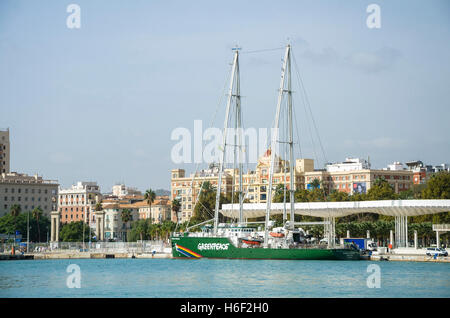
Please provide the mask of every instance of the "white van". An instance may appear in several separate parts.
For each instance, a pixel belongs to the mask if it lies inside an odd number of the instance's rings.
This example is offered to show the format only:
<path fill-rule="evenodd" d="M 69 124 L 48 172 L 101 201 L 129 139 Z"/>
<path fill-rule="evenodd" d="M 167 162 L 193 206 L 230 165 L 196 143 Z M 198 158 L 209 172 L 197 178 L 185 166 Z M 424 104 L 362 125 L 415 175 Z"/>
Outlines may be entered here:
<path fill-rule="evenodd" d="M 432 256 L 437 254 L 437 256 L 448 256 L 448 252 L 443 248 L 439 248 L 433 247 L 431 248 L 427 248 L 426 255 L 428 256 Z"/>

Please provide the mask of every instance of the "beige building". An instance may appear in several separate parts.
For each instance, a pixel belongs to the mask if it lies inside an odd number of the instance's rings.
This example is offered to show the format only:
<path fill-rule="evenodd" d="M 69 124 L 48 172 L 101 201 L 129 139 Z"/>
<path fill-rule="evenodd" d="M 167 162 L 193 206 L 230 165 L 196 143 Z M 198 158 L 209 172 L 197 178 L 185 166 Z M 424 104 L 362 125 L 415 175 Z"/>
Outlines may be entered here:
<path fill-rule="evenodd" d="M 209 181 L 215 188 L 218 183 L 218 167 L 201 171 L 186 178 L 185 170 L 181 169 L 173 169 L 171 172 L 171 199 L 178 199 L 181 204 L 181 209 L 179 213 L 179 218 L 180 222 L 186 222 L 192 215 L 202 182 Z M 257 162 L 256 169 L 243 174 L 243 191 L 246 199 L 253 203 L 265 203 L 267 195 L 271 152 L 268 150 Z M 232 195 L 234 186 L 234 191 L 239 191 L 239 169 L 225 169 L 222 178 L 222 184 L 221 188 L 223 193 Z M 276 157 L 274 171 L 273 184 L 285 183 L 288 189 L 290 181 L 288 162 Z M 304 172 L 309 169 L 313 170 L 313 159 L 297 159 L 296 162 L 294 174 L 295 181 L 294 182 L 295 188 L 304 188 Z M 239 201 L 237 194 L 234 198 L 235 202 Z"/>
<path fill-rule="evenodd" d="M 247 199 L 252 203 L 266 203 L 269 180 L 270 159 L 271 153 L 269 149 L 257 162 L 256 169 L 245 174 L 243 174 L 243 191 L 245 195 L 245 199 Z M 284 160 L 277 156 L 275 156 L 275 161 L 273 180 L 273 190 L 279 184 L 284 184 L 288 190 L 291 184 L 290 183 L 289 162 Z M 314 163 L 312 159 L 297 159 L 295 163 L 293 175 L 294 175 L 294 189 L 304 188 L 304 175 L 305 171 L 309 171 L 314 169 Z M 233 178 L 235 187 L 234 191 L 239 191 L 239 183 L 238 170 Z"/>
<path fill-rule="evenodd" d="M 139 219 L 151 219 L 152 223 L 159 224 L 165 221 L 171 220 L 171 202 L 168 197 L 162 198 L 160 197 L 155 199 L 155 200 L 151 205 L 151 212 L 150 207 L 146 200 L 139 202 L 135 203 L 139 208 Z"/>
<path fill-rule="evenodd" d="M 50 218 L 51 211 L 57 211 L 58 181 L 54 180 L 45 180 L 40 176 L 36 175 L 32 176 L 13 172 L 11 173 L 0 173 L 0 216 L 10 213 L 10 209 L 12 205 L 16 204 L 20 205 L 22 212 L 30 212 L 35 208 L 40 206 L 43 211 L 44 215 Z"/>
<path fill-rule="evenodd" d="M 0 173 L 9 173 L 10 171 L 10 146 L 9 129 L 5 129 L 7 130 L 0 130 Z"/>
<path fill-rule="evenodd" d="M 106 205 L 103 210 L 104 216 L 104 239 L 108 240 L 127 241 L 126 236 L 131 228 L 131 224 L 135 221 L 139 219 L 139 205 L 136 203 L 128 203 L 124 204 L 118 203 Z M 122 212 L 126 209 L 130 211 L 131 217 L 128 222 L 123 222 L 122 217 Z"/>
<path fill-rule="evenodd" d="M 173 169 L 171 172 L 171 198 L 172 200 L 176 199 L 180 201 L 181 207 L 178 217 L 180 222 L 184 222 L 188 220 L 192 217 L 196 200 L 199 194 L 201 186 L 203 182 L 209 182 L 216 188 L 218 184 L 218 168 L 211 168 L 190 175 L 189 177 L 186 177 L 184 169 Z M 232 192 L 232 182 L 233 180 L 232 175 L 233 169 L 226 169 L 222 177 L 222 182 L 221 189 L 224 194 Z"/>
<path fill-rule="evenodd" d="M 383 169 L 371 169 L 369 164 L 365 159 L 346 158 L 345 162 L 327 165 L 327 169 L 319 170 L 314 169 L 314 159 L 296 159 L 294 169 L 294 190 L 301 189 L 311 189 L 314 178 L 319 180 L 328 193 L 334 190 L 351 194 L 359 192 L 366 193 L 377 178 L 385 178 L 393 187 L 396 193 L 410 189 L 413 183 L 413 172 L 402 168 L 402 164 L 396 162 Z M 186 177 L 184 169 L 172 169 L 171 174 L 171 199 L 178 199 L 181 203 L 180 222 L 187 221 L 193 214 L 195 204 L 202 181 L 208 181 L 217 187 L 218 171 L 210 169 Z M 252 203 L 266 203 L 269 179 L 270 157 L 270 149 L 258 161 L 255 169 L 243 174 L 243 191 L 247 200 Z M 273 180 L 273 190 L 279 184 L 285 184 L 288 189 L 290 184 L 289 162 L 275 156 L 275 162 Z M 232 193 L 234 184 L 234 191 L 239 191 L 239 170 L 226 169 L 222 179 L 222 191 L 226 194 Z M 235 195 L 236 204 L 239 198 Z"/>
<path fill-rule="evenodd" d="M 385 178 L 394 189 L 396 193 L 410 189 L 413 183 L 413 174 L 410 170 L 403 169 L 401 164 L 397 162 L 389 165 L 384 169 L 371 169 L 369 162 L 363 159 L 355 158 L 347 158 L 343 163 L 329 164 L 325 170 L 313 170 L 305 173 L 305 188 L 310 189 L 314 179 L 318 179 L 322 184 L 321 186 L 329 193 L 334 190 L 349 193 L 347 194 L 362 193 L 366 193 L 371 187 L 376 179 L 381 178 Z"/>

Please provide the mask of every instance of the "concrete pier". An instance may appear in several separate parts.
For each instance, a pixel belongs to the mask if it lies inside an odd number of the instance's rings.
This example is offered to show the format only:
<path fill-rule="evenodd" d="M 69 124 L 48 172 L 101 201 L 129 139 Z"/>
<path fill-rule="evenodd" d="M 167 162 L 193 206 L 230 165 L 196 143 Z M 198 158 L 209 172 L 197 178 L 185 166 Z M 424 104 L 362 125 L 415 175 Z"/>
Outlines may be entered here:
<path fill-rule="evenodd" d="M 119 258 L 117 259 L 132 258 L 155 258 L 153 259 L 162 258 L 172 258 L 172 255 L 168 253 L 154 253 L 156 254 L 148 253 L 98 253 L 82 252 L 72 253 L 69 252 L 65 253 L 39 253 L 33 254 L 34 259 L 105 259 L 110 258 L 114 259 Z"/>

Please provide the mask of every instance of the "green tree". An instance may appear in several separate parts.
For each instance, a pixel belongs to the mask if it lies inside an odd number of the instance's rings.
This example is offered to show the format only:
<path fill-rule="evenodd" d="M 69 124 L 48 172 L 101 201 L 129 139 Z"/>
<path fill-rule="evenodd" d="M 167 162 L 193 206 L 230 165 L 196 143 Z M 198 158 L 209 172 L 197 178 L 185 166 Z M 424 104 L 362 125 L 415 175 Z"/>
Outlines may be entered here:
<path fill-rule="evenodd" d="M 326 194 L 324 190 L 320 188 L 314 188 L 308 192 L 308 201 L 311 202 L 324 202 L 326 199 Z"/>
<path fill-rule="evenodd" d="M 194 213 L 189 223 L 192 225 L 208 220 L 214 217 L 215 206 L 216 198 L 216 189 L 208 182 L 204 182 L 202 186 L 202 190 L 198 198 L 198 200 L 194 208 Z M 221 193 L 219 200 L 219 207 L 220 209 L 223 203 L 229 203 L 229 199 L 222 194 Z M 223 222 L 223 218 L 221 214 L 219 214 L 219 220 Z"/>
<path fill-rule="evenodd" d="M 372 187 L 368 190 L 367 195 L 367 200 L 392 200 L 397 198 L 397 197 L 393 188 L 384 178 L 377 178 L 373 183 Z"/>
<path fill-rule="evenodd" d="M 7 214 L 0 218 L 0 233 L 3 234 L 14 235 L 16 230 L 26 234 L 27 230 L 27 213 L 20 213 L 15 220 L 11 214 Z M 48 233 L 50 226 L 50 220 L 44 215 L 40 217 L 38 222 L 41 233 L 46 232 Z M 29 230 L 30 237 L 30 241 L 35 242 L 39 241 L 38 235 L 37 226 L 30 226 L 30 232 Z"/>
<path fill-rule="evenodd" d="M 321 186 L 321 181 L 317 178 L 315 178 L 310 184 L 313 189 L 319 189 Z"/>
<path fill-rule="evenodd" d="M 89 238 L 89 229 L 84 226 L 83 221 L 79 221 L 75 222 L 72 222 L 64 224 L 61 228 L 59 236 L 61 241 L 66 242 L 80 242 L 83 240 L 83 236 L 86 243 L 87 242 Z"/>
<path fill-rule="evenodd" d="M 123 223 L 125 223 L 126 232 L 128 233 L 128 223 L 131 219 L 132 218 L 131 213 L 132 212 L 128 209 L 123 209 L 121 213 L 121 219 Z M 126 236 L 128 236 L 127 234 Z M 126 239 L 125 240 L 126 242 Z"/>
<path fill-rule="evenodd" d="M 150 218 L 151 222 L 153 222 L 151 210 L 151 206 L 154 201 L 156 197 L 156 193 L 151 189 L 147 189 L 144 195 L 144 199 L 148 201 L 147 202 L 149 205 L 149 210 Z"/>
<path fill-rule="evenodd" d="M 39 205 L 38 207 L 34 208 L 32 212 L 32 217 L 36 220 L 38 232 L 38 242 L 40 242 L 41 241 L 40 236 L 39 218 L 40 219 L 42 217 L 43 211 Z"/>
<path fill-rule="evenodd" d="M 21 211 L 21 206 L 17 204 L 11 205 L 10 212 L 13 218 L 14 222 L 14 234 L 16 240 L 16 237 L 15 232 L 17 227 L 16 220 L 19 215 L 20 215 Z"/>
<path fill-rule="evenodd" d="M 450 172 L 440 172 L 432 175 L 429 179 L 426 184 L 425 188 L 422 192 L 422 199 L 450 199 Z"/>
<path fill-rule="evenodd" d="M 297 189 L 294 194 L 295 202 L 308 202 L 309 200 L 309 191 L 305 189 Z M 287 202 L 289 202 L 288 200 Z"/>
<path fill-rule="evenodd" d="M 130 232 L 128 241 L 135 241 L 138 239 L 143 240 L 147 238 L 148 236 L 148 228 L 150 224 L 150 223 L 148 219 L 141 219 L 139 220 L 138 220 L 132 224 L 132 228 Z"/>
<path fill-rule="evenodd" d="M 171 206 L 171 210 L 175 213 L 177 222 L 178 224 L 178 212 L 179 212 L 181 208 L 181 204 L 179 200 L 177 199 L 173 199 L 175 200 L 172 200 Z"/>
<path fill-rule="evenodd" d="M 278 184 L 275 189 L 273 197 L 272 202 L 276 203 L 289 202 L 290 202 L 290 196 L 289 191 L 286 186 L 286 192 L 285 189 L 285 185 L 283 184 Z M 283 200 L 285 199 L 286 201 Z"/>
<path fill-rule="evenodd" d="M 102 202 L 100 201 L 96 203 L 94 210 L 97 211 L 102 211 L 103 209 Z"/>
<path fill-rule="evenodd" d="M 328 201 L 335 202 L 349 201 L 350 199 L 349 195 L 345 192 L 333 190 L 329 195 L 328 197 Z"/>

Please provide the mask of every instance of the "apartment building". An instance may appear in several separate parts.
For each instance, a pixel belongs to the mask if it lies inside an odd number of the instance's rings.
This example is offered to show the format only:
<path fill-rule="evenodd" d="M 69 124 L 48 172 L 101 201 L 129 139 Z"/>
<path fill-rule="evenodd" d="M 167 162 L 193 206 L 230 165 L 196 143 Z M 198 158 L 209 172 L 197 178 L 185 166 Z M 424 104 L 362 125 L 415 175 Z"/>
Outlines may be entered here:
<path fill-rule="evenodd" d="M 112 194 L 117 197 L 120 198 L 131 195 L 139 196 L 143 193 L 136 188 L 130 187 L 126 187 L 125 184 L 117 184 L 112 187 Z"/>
<path fill-rule="evenodd" d="M 52 211 L 57 211 L 58 181 L 54 180 L 46 180 L 37 175 L 31 176 L 14 172 L 9 173 L 0 173 L 0 216 L 8 214 L 12 205 L 17 204 L 21 207 L 22 212 L 31 212 L 35 207 L 40 207 L 45 215 L 49 218 Z"/>
<path fill-rule="evenodd" d="M 178 217 L 181 222 L 187 221 L 192 216 L 202 182 L 209 182 L 215 187 L 217 187 L 218 181 L 218 167 L 213 165 L 209 169 L 194 173 L 187 177 L 184 169 L 173 169 L 171 172 L 171 199 L 178 199 L 182 205 Z M 249 171 L 242 176 L 244 198 L 253 203 L 265 203 L 267 197 L 269 174 L 271 152 L 269 148 L 258 160 L 255 170 Z M 239 169 L 224 169 L 221 189 L 223 194 L 232 194 L 239 191 Z M 273 183 L 274 186 L 284 183 L 289 189 L 290 180 L 288 162 L 283 160 L 279 157 L 275 155 L 275 161 Z M 313 170 L 313 159 L 297 159 L 295 165 L 294 177 L 295 179 L 294 184 L 295 188 L 304 188 L 304 179 L 303 172 Z M 239 202 L 237 194 L 234 198 L 235 202 Z M 177 219 L 173 215 L 172 219 Z"/>
<path fill-rule="evenodd" d="M 171 202 L 168 197 L 156 197 L 155 201 L 151 205 L 151 212 L 150 207 L 146 200 L 135 203 L 139 208 L 139 219 L 151 219 L 153 224 L 159 224 L 165 221 L 171 220 Z"/>
<path fill-rule="evenodd" d="M 320 181 L 322 186 L 329 194 L 332 190 L 345 192 L 349 194 L 360 193 L 365 193 L 369 190 L 373 183 L 377 178 L 384 178 L 394 189 L 396 193 L 410 189 L 413 183 L 413 175 L 411 171 L 405 169 L 401 163 L 396 162 L 383 169 L 371 169 L 369 162 L 367 160 L 358 158 L 346 158 L 345 162 L 333 164 L 328 164 L 324 170 L 316 170 L 305 173 L 305 185 L 308 190 L 312 188 L 311 184 L 316 178 Z"/>
<path fill-rule="evenodd" d="M 171 172 L 171 200 L 178 199 L 181 204 L 181 208 L 179 212 L 178 218 L 180 222 L 184 222 L 188 220 L 192 217 L 196 201 L 199 194 L 201 186 L 203 182 L 209 182 L 216 188 L 218 184 L 218 167 L 210 167 L 210 168 L 190 175 L 189 177 L 186 177 L 184 169 L 173 169 Z M 226 169 L 222 175 L 221 190 L 223 194 L 231 193 L 233 184 L 232 169 Z"/>
<path fill-rule="evenodd" d="M 72 185 L 70 189 L 59 189 L 58 202 L 58 210 L 59 210 L 62 223 L 67 223 L 79 221 L 83 221 L 93 226 L 95 219 L 95 215 L 94 213 L 96 204 L 102 200 L 102 195 L 99 187 L 96 182 L 83 182 L 79 181 L 76 185 Z"/>
<path fill-rule="evenodd" d="M 105 240 L 110 240 L 127 241 L 127 233 L 130 231 L 132 222 L 133 222 L 139 219 L 139 205 L 136 203 L 116 203 L 107 205 L 103 208 L 104 216 L 104 226 Z M 122 218 L 122 213 L 126 208 L 130 213 L 130 220 L 124 222 Z"/>
<path fill-rule="evenodd" d="M 10 143 L 9 130 L 8 128 L 4 130 L 0 128 L 0 173 L 9 173 L 10 171 Z"/>
<path fill-rule="evenodd" d="M 332 190 L 345 192 L 349 194 L 360 193 L 366 193 L 377 178 L 385 178 L 392 186 L 396 193 L 410 189 L 413 183 L 413 173 L 398 162 L 394 162 L 383 169 L 372 169 L 368 160 L 357 158 L 348 158 L 343 162 L 326 165 L 326 169 L 314 169 L 314 159 L 296 159 L 293 172 L 294 178 L 294 190 L 301 189 L 312 189 L 312 184 L 316 178 L 329 194 Z M 171 199 L 178 199 L 182 204 L 179 216 L 181 222 L 187 221 L 192 216 L 201 183 L 207 180 L 216 187 L 218 179 L 218 169 L 211 168 L 186 177 L 184 169 L 172 169 L 171 174 Z M 245 199 L 252 203 L 267 203 L 271 151 L 269 150 L 259 158 L 255 170 L 251 170 L 244 174 L 242 178 Z M 275 155 L 275 162 L 273 178 L 273 190 L 279 184 L 283 184 L 289 189 L 290 183 L 289 162 Z M 222 190 L 226 195 L 239 190 L 239 169 L 225 169 L 222 179 Z M 234 202 L 238 202 L 237 194 Z"/>
<path fill-rule="evenodd" d="M 434 166 L 430 165 L 425 165 L 422 161 L 418 160 L 418 161 L 405 162 L 409 170 L 413 172 L 413 183 L 416 184 L 425 184 L 426 182 L 432 174 L 444 171 L 450 172 L 450 166 L 447 164 L 442 164 Z"/>
<path fill-rule="evenodd" d="M 267 150 L 262 157 L 259 158 L 255 169 L 243 175 L 243 191 L 247 200 L 252 203 L 267 203 L 267 194 L 269 186 L 269 175 L 271 151 Z M 273 190 L 279 184 L 284 184 L 288 190 L 290 187 L 290 183 L 289 162 L 284 160 L 277 156 L 275 156 L 275 161 L 273 179 Z M 293 172 L 294 178 L 294 189 L 304 188 L 304 173 L 307 171 L 312 171 L 314 168 L 314 164 L 312 159 L 297 159 L 295 163 Z M 239 178 L 238 176 L 239 170 L 233 176 L 234 191 L 239 191 Z"/>

